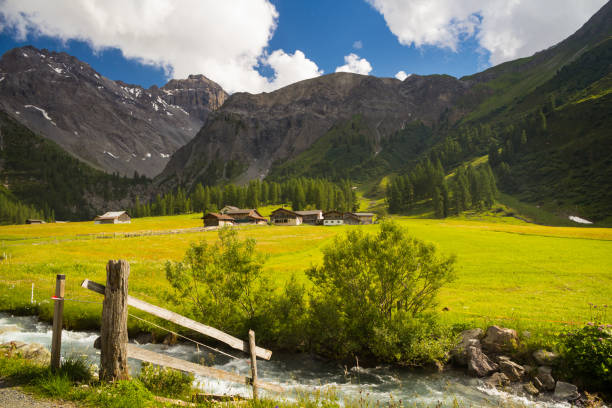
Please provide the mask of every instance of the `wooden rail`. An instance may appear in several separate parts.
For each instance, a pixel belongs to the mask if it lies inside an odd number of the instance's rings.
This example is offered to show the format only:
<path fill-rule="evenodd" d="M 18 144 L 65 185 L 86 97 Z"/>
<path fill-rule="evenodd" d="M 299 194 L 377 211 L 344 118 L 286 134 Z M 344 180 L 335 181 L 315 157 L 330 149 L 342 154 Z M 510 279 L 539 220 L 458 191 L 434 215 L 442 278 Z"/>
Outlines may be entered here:
<path fill-rule="evenodd" d="M 208 377 L 213 377 L 228 381 L 249 385 L 253 385 L 251 378 L 242 376 L 241 375 L 201 365 L 147 350 L 139 347 L 133 344 L 127 344 L 127 349 L 128 357 L 134 358 L 154 364 L 172 368 L 178 370 L 191 372 Z M 276 392 L 284 392 L 283 388 L 277 385 L 260 381 L 256 381 L 256 386 L 260 388 Z"/>
<path fill-rule="evenodd" d="M 128 295 L 128 305 L 179 325 L 190 329 L 213 338 L 226 344 L 235 349 L 240 350 L 246 353 L 250 353 L 250 348 L 249 343 L 232 336 L 212 327 L 203 324 L 168 310 L 151 304 Z M 105 294 L 105 286 L 95 282 L 85 279 L 81 285 L 82 287 L 103 295 Z M 255 350 L 257 357 L 269 360 L 272 354 L 272 351 L 256 346 Z"/>

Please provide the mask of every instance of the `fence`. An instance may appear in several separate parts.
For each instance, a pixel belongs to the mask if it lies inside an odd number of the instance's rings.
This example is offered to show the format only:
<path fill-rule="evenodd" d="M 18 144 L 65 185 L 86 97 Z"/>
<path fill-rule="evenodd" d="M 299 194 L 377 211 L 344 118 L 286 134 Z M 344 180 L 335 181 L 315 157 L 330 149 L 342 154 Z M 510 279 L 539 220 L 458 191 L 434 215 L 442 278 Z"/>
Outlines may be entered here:
<path fill-rule="evenodd" d="M 100 379 L 111 381 L 129 378 L 128 357 L 155 364 L 200 375 L 252 386 L 254 399 L 258 399 L 258 388 L 279 392 L 285 391 L 280 386 L 259 380 L 257 373 L 257 357 L 269 360 L 273 352 L 255 345 L 255 332 L 249 330 L 249 340 L 244 341 L 215 328 L 203 324 L 176 313 L 128 295 L 128 281 L 130 269 L 128 261 L 108 261 L 106 286 L 86 279 L 82 282 L 81 286 L 104 296 L 103 304 L 100 343 Z M 234 373 L 190 362 L 144 349 L 128 342 L 127 322 L 128 318 L 128 305 L 135 308 L 212 338 L 227 345 L 250 355 L 251 376 L 247 377 Z M 52 339 L 51 362 L 52 369 L 58 369 L 60 365 L 62 319 L 65 285 L 65 275 L 57 275 L 56 284 Z"/>

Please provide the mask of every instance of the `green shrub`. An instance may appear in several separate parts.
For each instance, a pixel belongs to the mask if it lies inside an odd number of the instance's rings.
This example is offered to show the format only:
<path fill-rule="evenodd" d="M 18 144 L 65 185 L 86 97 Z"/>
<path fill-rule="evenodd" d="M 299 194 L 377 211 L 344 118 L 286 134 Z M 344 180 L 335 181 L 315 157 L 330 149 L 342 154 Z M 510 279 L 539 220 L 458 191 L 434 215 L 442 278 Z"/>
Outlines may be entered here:
<path fill-rule="evenodd" d="M 87 358 L 80 356 L 71 356 L 61 363 L 60 373 L 68 378 L 74 382 L 79 382 L 86 383 L 92 380 L 92 373 L 93 369 L 92 364 Z"/>
<path fill-rule="evenodd" d="M 604 391 L 612 389 L 612 324 L 602 324 L 588 323 L 584 327 L 566 332 L 560 339 L 559 348 L 563 356 L 562 372 L 570 379 L 588 388 Z"/>
<path fill-rule="evenodd" d="M 410 237 L 405 230 L 391 222 L 383 222 L 378 234 L 366 234 L 359 230 L 352 230 L 344 236 L 337 236 L 332 244 L 323 250 L 324 256 L 323 265 L 310 268 L 306 273 L 314 284 L 310 317 L 311 337 L 317 350 L 335 357 L 344 358 L 357 354 L 370 356 L 383 361 L 412 365 L 422 365 L 441 362 L 452 343 L 450 336 L 439 329 L 432 311 L 438 290 L 453 278 L 455 257 L 440 256 L 434 246 Z"/>
<path fill-rule="evenodd" d="M 107 408 L 147 408 L 154 405 L 154 395 L 138 380 L 123 380 L 110 384 L 100 387 L 97 392 L 91 394 L 86 398 L 90 404 Z"/>
<path fill-rule="evenodd" d="M 167 397 L 176 398 L 187 396 L 191 389 L 194 378 L 194 374 L 188 374 L 172 369 L 154 365 L 147 363 L 143 363 L 141 371 L 138 378 L 146 388 L 155 394 Z"/>

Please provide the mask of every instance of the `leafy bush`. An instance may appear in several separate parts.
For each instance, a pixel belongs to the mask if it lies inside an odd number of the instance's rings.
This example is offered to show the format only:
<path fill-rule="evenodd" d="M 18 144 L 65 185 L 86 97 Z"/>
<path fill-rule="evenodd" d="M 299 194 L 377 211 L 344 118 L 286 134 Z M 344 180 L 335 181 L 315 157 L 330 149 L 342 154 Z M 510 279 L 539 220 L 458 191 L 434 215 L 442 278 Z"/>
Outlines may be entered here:
<path fill-rule="evenodd" d="M 109 384 L 99 388 L 97 392 L 90 394 L 87 399 L 90 404 L 109 408 L 145 408 L 154 406 L 154 396 L 139 380 L 121 380 L 113 384 Z"/>
<path fill-rule="evenodd" d="M 143 363 L 141 371 L 138 378 L 148 390 L 157 395 L 174 398 L 179 398 L 188 395 L 191 389 L 192 384 L 194 380 L 194 375 L 185 373 L 172 369 L 154 365 L 147 363 Z"/>
<path fill-rule="evenodd" d="M 581 328 L 569 331 L 561 338 L 559 347 L 563 357 L 563 372 L 572 380 L 590 388 L 604 391 L 612 389 L 612 324 L 601 324 L 589 323 Z"/>
<path fill-rule="evenodd" d="M 336 237 L 333 244 L 324 249 L 323 265 L 305 271 L 314 284 L 311 317 L 312 336 L 318 350 L 343 358 L 359 353 L 366 354 L 387 361 L 413 365 L 423 365 L 443 360 L 447 350 L 451 345 L 450 338 L 437 327 L 431 313 L 437 291 L 454 277 L 454 257 L 441 257 L 433 245 L 425 243 L 409 236 L 406 230 L 391 222 L 383 222 L 378 234 L 366 234 L 359 230 L 350 231 L 344 236 Z"/>

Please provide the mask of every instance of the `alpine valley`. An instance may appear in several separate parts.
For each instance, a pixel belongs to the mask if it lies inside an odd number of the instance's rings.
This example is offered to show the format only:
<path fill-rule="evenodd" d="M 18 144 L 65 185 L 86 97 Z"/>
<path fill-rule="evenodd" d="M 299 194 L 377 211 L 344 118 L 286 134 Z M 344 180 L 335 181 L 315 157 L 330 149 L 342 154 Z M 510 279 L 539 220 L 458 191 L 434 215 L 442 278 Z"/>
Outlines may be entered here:
<path fill-rule="evenodd" d="M 324 178 L 335 183 L 346 179 L 357 185 L 366 197 L 398 201 L 392 211 L 403 212 L 434 205 L 445 184 L 461 177 L 465 165 L 489 166 L 502 196 L 560 216 L 577 215 L 601 225 L 612 225 L 612 3 L 607 4 L 573 35 L 554 46 L 526 58 L 507 62 L 471 76 L 456 78 L 447 75 L 411 76 L 402 81 L 340 72 L 302 81 L 267 94 L 228 93 L 200 74 L 147 89 L 104 78 L 86 64 L 71 56 L 28 47 L 8 51 L 0 62 L 0 173 L 4 186 L 3 193 L 12 200 L 70 219 L 84 218 L 117 205 L 128 206 L 179 189 L 189 194 L 199 185 L 247 184 L 254 179 L 280 183 L 299 178 Z M 402 179 L 415 189 L 419 172 L 431 168 L 443 173 L 440 188 L 426 188 L 413 205 L 403 190 Z M 43 192 L 53 186 L 69 185 L 74 202 L 69 206 Z M 48 172 L 54 163 L 67 163 L 61 171 Z M 30 153 L 17 155 L 15 148 Z M 85 203 L 86 211 L 74 210 Z M 134 172 L 147 176 L 131 178 Z"/>

